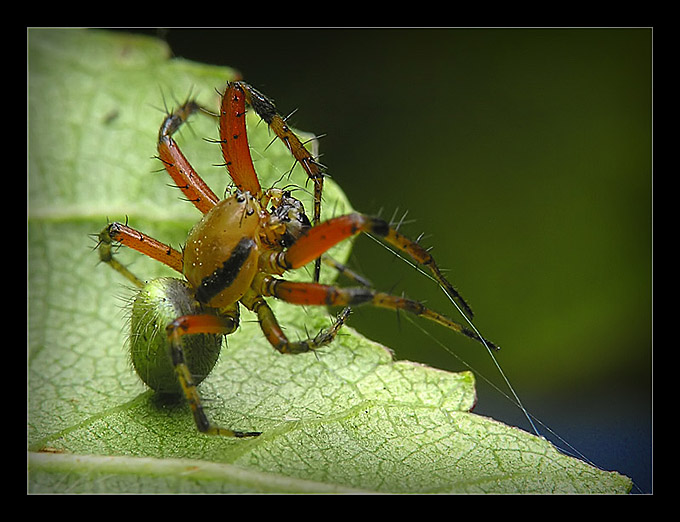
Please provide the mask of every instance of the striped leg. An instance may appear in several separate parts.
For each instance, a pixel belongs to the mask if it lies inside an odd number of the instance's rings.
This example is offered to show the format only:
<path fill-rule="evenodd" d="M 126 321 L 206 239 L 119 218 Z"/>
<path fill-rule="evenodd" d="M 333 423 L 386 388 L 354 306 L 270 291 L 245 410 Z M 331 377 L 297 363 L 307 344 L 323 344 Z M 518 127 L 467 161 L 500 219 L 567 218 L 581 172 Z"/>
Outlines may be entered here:
<path fill-rule="evenodd" d="M 287 281 L 268 276 L 264 276 L 259 279 L 260 293 L 265 296 L 272 296 L 293 304 L 304 305 L 353 306 L 367 303 L 379 307 L 396 310 L 403 310 L 414 315 L 427 319 L 482 343 L 486 343 L 491 349 L 499 349 L 493 343 L 480 337 L 477 333 L 445 316 L 426 307 L 421 303 L 413 300 L 384 293 L 365 287 L 358 287 L 342 288 L 314 283 L 294 282 Z"/>
<path fill-rule="evenodd" d="M 391 227 L 382 219 L 371 217 L 358 213 L 353 213 L 327 220 L 319 225 L 309 229 L 291 246 L 284 252 L 276 253 L 271 260 L 272 272 L 277 268 L 287 270 L 301 267 L 315 259 L 338 243 L 359 233 L 372 234 L 381 238 L 387 243 L 407 254 L 416 262 L 428 268 L 435 279 L 446 292 L 461 308 L 471 320 L 473 314 L 471 308 L 453 286 L 442 274 L 434 259 L 428 251 L 416 242 L 404 236 Z"/>
<path fill-rule="evenodd" d="M 272 100 L 245 82 L 240 81 L 228 84 L 228 92 L 243 92 L 247 102 L 255 111 L 262 120 L 266 122 L 270 129 L 285 145 L 294 157 L 296 162 L 300 164 L 310 180 L 314 183 L 314 197 L 313 224 L 317 226 L 320 222 L 324 172 L 324 168 L 311 154 L 297 136 L 290 128 L 283 117 L 279 114 Z M 314 281 L 318 283 L 321 259 L 317 255 L 314 273 Z"/>
<path fill-rule="evenodd" d="M 204 412 L 203 406 L 191 373 L 186 363 L 182 343 L 183 335 L 200 334 L 228 334 L 234 331 L 238 324 L 234 317 L 225 314 L 220 316 L 205 314 L 203 315 L 188 315 L 177 318 L 168 325 L 166 331 L 170 345 L 171 357 L 176 374 L 184 394 L 191 408 L 196 425 L 199 431 L 207 434 L 232 437 L 251 437 L 260 435 L 260 432 L 249 432 L 237 431 L 216 426 L 211 423 Z"/>
<path fill-rule="evenodd" d="M 172 136 L 187 119 L 193 113 L 203 109 L 191 99 L 184 104 L 166 116 L 159 130 L 158 145 L 158 157 L 163 163 L 166 170 L 177 186 L 192 203 L 204 214 L 214 207 L 219 199 L 193 168 L 181 151 Z"/>
<path fill-rule="evenodd" d="M 183 273 L 183 257 L 181 252 L 157 240 L 122 223 L 115 222 L 107 225 L 100 233 L 98 237 L 99 241 L 98 246 L 101 260 L 107 263 L 130 280 L 137 286 L 142 287 L 143 283 L 113 258 L 112 247 L 114 243 L 120 243 L 164 264 L 180 273 Z"/>

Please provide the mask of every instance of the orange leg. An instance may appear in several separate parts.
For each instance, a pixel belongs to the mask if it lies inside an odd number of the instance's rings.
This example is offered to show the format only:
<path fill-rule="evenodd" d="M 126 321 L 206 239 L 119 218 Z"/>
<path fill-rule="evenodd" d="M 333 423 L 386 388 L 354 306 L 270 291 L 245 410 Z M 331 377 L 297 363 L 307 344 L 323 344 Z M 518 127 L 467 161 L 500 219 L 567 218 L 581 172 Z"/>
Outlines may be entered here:
<path fill-rule="evenodd" d="M 190 100 L 184 104 L 166 117 L 159 131 L 158 146 L 158 158 L 162 161 L 165 168 L 174 181 L 176 185 L 193 204 L 204 214 L 214 207 L 219 199 L 193 168 L 181 151 L 171 135 L 187 120 L 191 114 L 202 109 L 199 105 Z"/>
<path fill-rule="evenodd" d="M 241 81 L 230 84 L 229 88 L 245 92 L 247 102 L 266 123 L 275 135 L 283 142 L 314 184 L 314 201 L 313 224 L 318 225 L 320 221 L 323 186 L 323 166 L 318 163 L 295 134 L 288 126 L 283 117 L 279 115 L 275 106 L 266 96 L 246 83 Z M 318 281 L 319 277 L 321 260 L 317 257 L 314 280 Z"/>
<path fill-rule="evenodd" d="M 102 261 L 109 263 L 117 270 L 137 284 L 136 278 L 133 276 L 112 257 L 111 247 L 116 241 L 160 262 L 181 273 L 183 272 L 183 256 L 181 252 L 167 245 L 162 243 L 147 235 L 123 224 L 115 222 L 106 226 L 99 235 L 99 241 L 100 257 Z"/>
<path fill-rule="evenodd" d="M 365 287 L 357 287 L 343 288 L 315 283 L 293 282 L 283 280 L 268 276 L 264 276 L 259 279 L 259 290 L 262 295 L 275 297 L 292 304 L 306 305 L 351 306 L 367 303 L 379 307 L 396 310 L 402 310 L 429 320 L 483 343 L 494 349 L 499 349 L 492 342 L 481 338 L 478 334 L 445 316 L 426 307 L 419 302 L 413 300 L 384 293 Z"/>
<path fill-rule="evenodd" d="M 418 263 L 427 267 L 435 279 L 447 293 L 461 308 L 470 319 L 473 315 L 472 310 L 456 290 L 451 283 L 446 280 L 432 257 L 427 250 L 414 241 L 400 234 L 382 219 L 370 217 L 359 213 L 353 213 L 333 218 L 309 229 L 287 250 L 276 254 L 272 264 L 285 270 L 298 268 L 303 266 L 319 256 L 338 243 L 359 233 L 373 234 L 380 237 L 386 242 L 407 254 Z"/>
<path fill-rule="evenodd" d="M 181 340 L 183 335 L 200 334 L 228 334 L 234 331 L 237 325 L 233 317 L 225 315 L 219 316 L 206 314 L 202 315 L 189 315 L 180 317 L 170 323 L 166 329 L 170 345 L 171 357 L 177 378 L 191 408 L 197 429 L 205 434 L 235 437 L 244 437 L 259 436 L 260 432 L 250 432 L 236 431 L 219 427 L 212 424 L 207 417 L 204 411 L 203 406 L 191 373 L 186 363 Z"/>
<path fill-rule="evenodd" d="M 245 119 L 245 101 L 246 97 L 243 91 L 237 84 L 229 83 L 222 98 L 220 118 L 220 141 L 222 152 L 229 174 L 239 190 L 243 192 L 247 191 L 257 198 L 261 193 L 261 187 L 253 165 L 248 143 Z"/>

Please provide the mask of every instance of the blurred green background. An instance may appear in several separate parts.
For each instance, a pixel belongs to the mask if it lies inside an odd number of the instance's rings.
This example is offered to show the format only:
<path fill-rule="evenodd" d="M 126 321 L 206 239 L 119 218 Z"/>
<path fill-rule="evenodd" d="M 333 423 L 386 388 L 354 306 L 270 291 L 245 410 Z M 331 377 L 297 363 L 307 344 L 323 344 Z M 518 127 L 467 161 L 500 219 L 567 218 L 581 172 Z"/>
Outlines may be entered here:
<path fill-rule="evenodd" d="M 359 211 L 398 219 L 408 212 L 401 230 L 415 238 L 424 231 L 423 244 L 434 247 L 434 256 L 476 312 L 475 323 L 482 333 L 503 348 L 496 356 L 527 408 L 597 465 L 632 476 L 641 491 L 651 491 L 651 374 L 652 30 L 642 29 L 312 29 L 141 30 L 166 40 L 176 56 L 239 69 L 247 81 L 273 98 L 284 115 L 298 109 L 289 121 L 298 128 L 327 135 L 321 142 L 322 161 Z M 394 349 L 397 357 L 456 371 L 471 365 L 480 380 L 477 413 L 530 429 L 521 412 L 482 379 L 488 379 L 508 393 L 485 349 L 445 330 L 386 311 L 362 308 L 351 317 L 351 326 Z M 365 237 L 356 242 L 352 263 L 378 287 L 426 301 L 433 308 L 458 317 L 436 286 Z M 564 446 L 540 426 L 542 434 Z"/>

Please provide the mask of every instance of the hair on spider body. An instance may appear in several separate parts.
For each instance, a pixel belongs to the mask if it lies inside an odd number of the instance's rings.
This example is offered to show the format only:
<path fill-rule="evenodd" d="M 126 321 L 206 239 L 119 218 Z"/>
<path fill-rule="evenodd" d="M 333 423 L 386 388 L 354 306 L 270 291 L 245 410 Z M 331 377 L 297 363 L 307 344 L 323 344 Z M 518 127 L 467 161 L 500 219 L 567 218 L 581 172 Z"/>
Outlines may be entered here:
<path fill-rule="evenodd" d="M 130 314 L 130 325 L 129 348 L 132 365 L 143 382 L 158 393 L 177 395 L 182 393 L 182 389 L 176 376 L 166 334 L 166 326 L 178 317 L 206 313 L 217 313 L 214 309 L 204 307 L 195 299 L 193 290 L 186 282 L 176 278 L 165 277 L 152 280 L 137 291 L 132 303 Z M 211 334 L 198 334 L 191 336 L 187 336 L 183 341 L 184 358 L 195 384 L 201 383 L 212 370 L 218 359 L 223 339 L 223 335 Z"/>

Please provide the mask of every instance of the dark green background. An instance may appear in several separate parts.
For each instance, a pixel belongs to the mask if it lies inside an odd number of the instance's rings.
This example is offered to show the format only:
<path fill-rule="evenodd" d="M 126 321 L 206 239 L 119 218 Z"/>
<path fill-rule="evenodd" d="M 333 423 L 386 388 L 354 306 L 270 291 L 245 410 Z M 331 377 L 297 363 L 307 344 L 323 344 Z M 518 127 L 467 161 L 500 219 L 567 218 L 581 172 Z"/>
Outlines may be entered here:
<path fill-rule="evenodd" d="M 328 135 L 321 142 L 322 159 L 359 211 L 389 217 L 409 212 L 403 230 L 414 237 L 424 232 L 436 258 L 476 312 L 475 326 L 503 348 L 497 358 L 529 410 L 599 466 L 630 475 L 642 491 L 651 491 L 651 206 L 652 30 L 642 29 L 333 29 L 166 30 L 145 32 L 164 38 L 178 57 L 238 68 L 246 80 L 276 100 L 282 114 L 298 109 L 290 121 L 299 128 Z M 408 321 L 389 312 L 365 308 L 352 315 L 351 326 L 396 350 L 396 356 L 455 371 L 465 366 Z M 354 249 L 353 264 L 379 287 L 427 301 L 432 307 L 452 315 L 456 313 L 435 286 L 364 237 Z M 482 376 L 505 388 L 483 347 L 418 321 Z M 476 411 L 528 429 L 520 411 L 482 381 Z"/>

